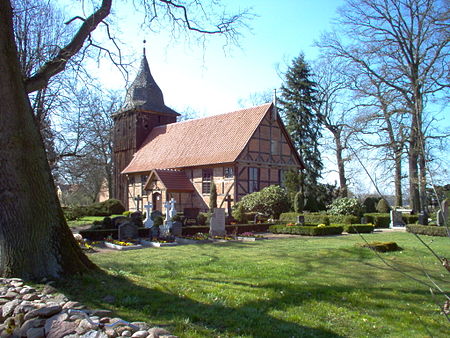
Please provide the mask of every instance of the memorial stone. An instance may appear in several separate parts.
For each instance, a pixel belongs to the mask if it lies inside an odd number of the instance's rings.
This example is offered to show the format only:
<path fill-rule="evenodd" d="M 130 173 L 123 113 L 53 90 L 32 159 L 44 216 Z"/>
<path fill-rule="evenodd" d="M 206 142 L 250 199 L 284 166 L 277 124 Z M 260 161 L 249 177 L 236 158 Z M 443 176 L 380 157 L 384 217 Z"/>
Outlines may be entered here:
<path fill-rule="evenodd" d="M 441 204 L 441 208 L 437 213 L 437 225 L 440 226 L 444 226 L 446 223 L 448 219 L 448 199 L 445 199 Z"/>
<path fill-rule="evenodd" d="M 211 217 L 210 224 L 210 230 L 209 232 L 211 236 L 225 236 L 226 233 L 225 228 L 225 209 L 221 208 L 214 208 L 214 211 Z"/>
<path fill-rule="evenodd" d="M 299 215 L 298 217 L 297 215 L 297 223 L 303 225 L 305 222 L 305 217 L 303 215 Z"/>
<path fill-rule="evenodd" d="M 138 228 L 136 224 L 131 221 L 127 221 L 120 224 L 119 223 L 118 232 L 118 237 L 119 241 L 121 241 L 131 239 L 136 239 L 138 236 Z"/>
<path fill-rule="evenodd" d="M 152 214 L 153 204 L 151 203 L 149 203 L 143 207 L 147 208 L 146 209 L 146 218 L 144 221 L 144 226 L 147 228 L 152 228 L 154 223 L 152 218 Z"/>
<path fill-rule="evenodd" d="M 402 217 L 402 213 L 398 211 L 394 210 L 391 210 L 390 213 L 391 222 L 390 223 L 390 228 L 394 228 L 405 227 L 405 224 Z"/>

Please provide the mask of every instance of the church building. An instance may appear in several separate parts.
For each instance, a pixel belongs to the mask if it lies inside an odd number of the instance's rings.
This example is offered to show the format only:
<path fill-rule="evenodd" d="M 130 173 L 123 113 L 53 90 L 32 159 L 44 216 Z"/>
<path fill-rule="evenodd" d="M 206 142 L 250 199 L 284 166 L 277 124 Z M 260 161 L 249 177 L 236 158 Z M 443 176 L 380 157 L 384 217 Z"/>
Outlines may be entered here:
<path fill-rule="evenodd" d="M 224 114 L 180 122 L 177 122 L 178 113 L 165 105 L 162 91 L 155 82 L 144 54 L 137 76 L 127 92 L 126 101 L 123 108 L 113 115 L 114 127 L 115 198 L 120 199 L 128 210 L 142 209 L 142 205 L 150 201 L 156 209 L 162 211 L 164 202 L 174 197 L 177 209 L 183 212 L 183 208 L 197 208 L 204 212 L 208 209 L 211 183 L 214 182 L 217 188 L 217 203 L 219 207 L 226 207 L 225 200 L 236 202 L 245 195 L 259 190 L 270 185 L 282 185 L 284 173 L 291 169 L 301 170 L 304 166 L 293 144 L 273 103 L 269 103 Z"/>

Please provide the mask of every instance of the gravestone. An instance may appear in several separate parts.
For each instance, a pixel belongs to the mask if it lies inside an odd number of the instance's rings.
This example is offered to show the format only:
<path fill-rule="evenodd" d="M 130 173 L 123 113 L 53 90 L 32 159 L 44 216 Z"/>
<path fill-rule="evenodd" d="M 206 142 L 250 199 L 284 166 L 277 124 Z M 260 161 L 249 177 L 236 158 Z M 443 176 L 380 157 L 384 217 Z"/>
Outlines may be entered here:
<path fill-rule="evenodd" d="M 119 223 L 118 232 L 118 237 L 119 241 L 121 241 L 131 239 L 136 239 L 138 236 L 138 227 L 134 222 L 130 221 L 127 221 L 120 224 Z"/>
<path fill-rule="evenodd" d="M 171 231 L 172 235 L 179 237 L 182 236 L 182 223 L 178 221 L 174 221 L 172 224 L 172 226 Z"/>
<path fill-rule="evenodd" d="M 405 227 L 405 224 L 402 218 L 402 213 L 398 211 L 394 210 L 391 210 L 390 213 L 391 222 L 390 223 L 390 228 L 401 228 Z"/>
<path fill-rule="evenodd" d="M 170 209 L 168 215 L 169 213 L 170 220 L 174 219 L 173 218 L 177 213 L 177 211 L 175 207 L 176 202 L 174 198 L 173 197 L 169 203 L 170 203 Z"/>
<path fill-rule="evenodd" d="M 446 223 L 448 219 L 448 203 L 449 203 L 448 199 L 445 199 L 441 204 L 441 208 L 437 213 L 437 225 L 440 226 L 444 226 Z"/>
<path fill-rule="evenodd" d="M 132 222 L 138 227 L 143 227 L 142 214 L 140 211 L 137 211 L 130 214 L 131 222 Z"/>
<path fill-rule="evenodd" d="M 360 220 L 361 224 L 367 224 L 367 217 L 366 216 L 362 216 Z"/>
<path fill-rule="evenodd" d="M 166 201 L 164 204 L 165 209 L 166 213 L 166 217 L 162 226 L 160 226 L 160 233 L 162 237 L 166 237 L 170 235 L 170 230 L 172 226 L 172 221 L 171 221 L 169 213 L 170 213 L 170 207 L 171 205 L 169 201 Z"/>
<path fill-rule="evenodd" d="M 146 218 L 144 221 L 144 225 L 146 228 L 150 228 L 153 227 L 154 221 L 153 223 L 152 214 L 153 204 L 149 202 L 148 204 L 144 206 L 146 209 Z"/>
<path fill-rule="evenodd" d="M 225 236 L 226 233 L 225 228 L 225 209 L 221 208 L 214 208 L 214 211 L 211 217 L 210 224 L 210 230 L 209 232 L 211 236 Z"/>
<path fill-rule="evenodd" d="M 428 225 L 428 214 L 425 212 L 421 213 L 420 213 L 418 217 L 418 223 L 421 225 Z"/>
<path fill-rule="evenodd" d="M 299 215 L 298 217 L 297 215 L 297 223 L 303 225 L 305 222 L 305 217 L 303 215 Z"/>

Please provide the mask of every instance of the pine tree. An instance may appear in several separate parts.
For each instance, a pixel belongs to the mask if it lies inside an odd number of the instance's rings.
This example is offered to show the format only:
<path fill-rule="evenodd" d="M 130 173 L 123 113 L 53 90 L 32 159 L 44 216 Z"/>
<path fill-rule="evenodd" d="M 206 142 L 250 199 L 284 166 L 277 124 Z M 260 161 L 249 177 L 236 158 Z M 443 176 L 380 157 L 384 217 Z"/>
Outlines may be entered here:
<path fill-rule="evenodd" d="M 321 135 L 320 124 L 318 117 L 314 112 L 313 107 L 317 102 L 316 95 L 316 83 L 310 80 L 312 74 L 309 66 L 305 60 L 304 55 L 302 53 L 292 61 L 292 65 L 285 74 L 285 80 L 281 90 L 280 107 L 285 121 L 286 127 L 297 150 L 305 165 L 304 174 L 300 189 L 305 195 L 310 194 L 315 188 L 320 177 L 323 166 L 320 153 L 318 148 Z"/>
<path fill-rule="evenodd" d="M 217 208 L 217 188 L 214 182 L 214 181 L 211 182 L 210 193 L 210 203 L 209 201 L 210 212 L 212 213 L 214 212 L 214 208 Z"/>

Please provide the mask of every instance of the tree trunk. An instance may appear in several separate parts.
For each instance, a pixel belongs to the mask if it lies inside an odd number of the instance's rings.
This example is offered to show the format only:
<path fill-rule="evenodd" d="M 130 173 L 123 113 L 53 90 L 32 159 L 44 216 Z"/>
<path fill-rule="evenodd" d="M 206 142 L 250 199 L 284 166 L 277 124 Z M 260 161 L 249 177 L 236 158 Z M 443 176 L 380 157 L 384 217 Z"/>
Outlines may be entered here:
<path fill-rule="evenodd" d="M 34 119 L 30 103 L 26 93 L 21 73 L 13 34 L 12 13 L 10 1 L 0 1 L 0 172 L 0 275 L 18 277 L 37 280 L 46 277 L 57 278 L 65 275 L 83 272 L 96 267 L 81 251 L 66 223 L 56 192 L 49 165 L 47 161 L 43 142 Z"/>
<path fill-rule="evenodd" d="M 418 168 L 418 148 L 416 115 L 413 115 L 410 139 L 410 147 L 408 156 L 409 172 L 409 193 L 410 207 L 415 215 L 417 213 L 420 211 L 420 197 L 418 185 L 419 181 Z"/>
<path fill-rule="evenodd" d="M 339 192 L 339 196 L 342 197 L 348 197 L 348 190 L 347 183 L 345 175 L 345 170 L 344 161 L 342 157 L 343 147 L 341 141 L 341 135 L 340 131 L 332 131 L 335 140 L 336 150 L 336 155 L 338 170 L 340 186 Z"/>
<path fill-rule="evenodd" d="M 401 187 L 402 179 L 402 153 L 401 149 L 395 149 L 394 156 L 395 156 L 394 171 L 394 175 L 395 197 L 395 206 L 403 206 L 403 202 L 402 185 Z"/>

